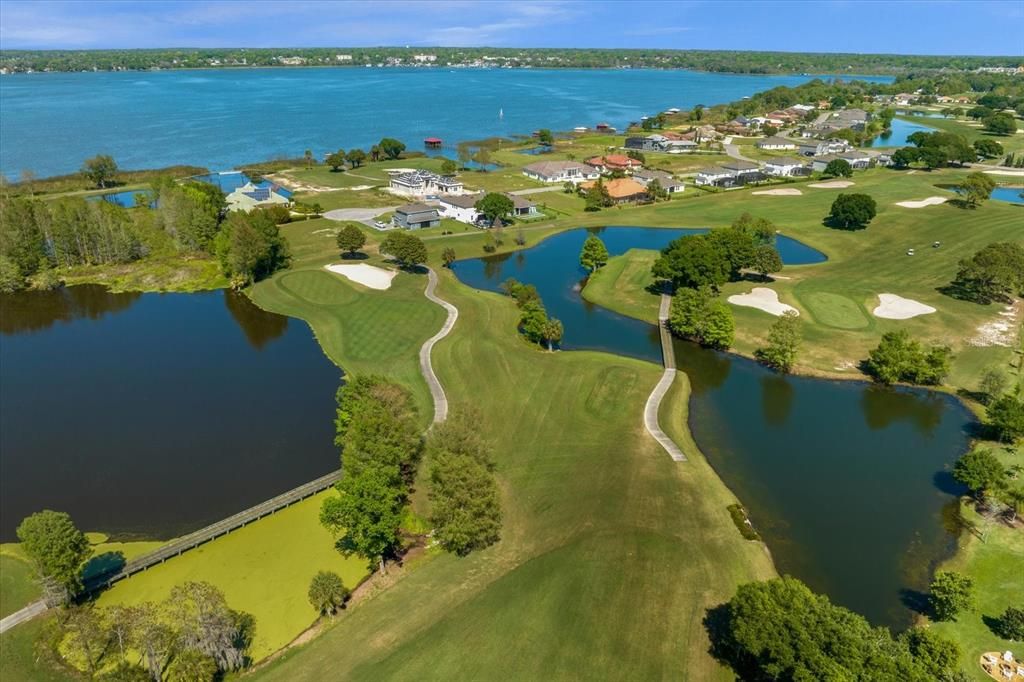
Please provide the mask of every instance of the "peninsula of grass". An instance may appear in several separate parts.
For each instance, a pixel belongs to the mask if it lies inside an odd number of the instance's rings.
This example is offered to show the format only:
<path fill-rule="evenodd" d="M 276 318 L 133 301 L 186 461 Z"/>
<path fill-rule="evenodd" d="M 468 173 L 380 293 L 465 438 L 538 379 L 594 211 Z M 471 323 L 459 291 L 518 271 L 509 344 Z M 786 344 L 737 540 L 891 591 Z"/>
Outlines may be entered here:
<path fill-rule="evenodd" d="M 272 680 L 315 680 L 329 669 L 335 678 L 466 678 L 473 679 L 658 678 L 731 679 L 731 674 L 711 658 L 702 621 L 706 609 L 728 598 L 739 583 L 775 574 L 763 545 L 742 539 L 726 510 L 735 500 L 685 434 L 687 383 L 680 379 L 662 407 L 691 458 L 685 466 L 672 461 L 644 431 L 641 418 L 644 403 L 661 372 L 651 363 L 595 352 L 549 353 L 524 342 L 515 332 L 517 309 L 508 298 L 468 288 L 443 269 L 438 294 L 458 307 L 461 315 L 452 333 L 435 347 L 433 361 L 454 410 L 471 407 L 480 411 L 480 430 L 493 446 L 505 515 L 499 544 L 465 558 L 443 555 L 417 567 L 388 589 L 358 603 L 321 637 L 281 657 L 255 677 Z M 330 321 L 318 317 L 311 321 L 329 354 L 336 342 L 319 330 Z M 430 239 L 433 259 L 448 245 L 472 238 Z"/>

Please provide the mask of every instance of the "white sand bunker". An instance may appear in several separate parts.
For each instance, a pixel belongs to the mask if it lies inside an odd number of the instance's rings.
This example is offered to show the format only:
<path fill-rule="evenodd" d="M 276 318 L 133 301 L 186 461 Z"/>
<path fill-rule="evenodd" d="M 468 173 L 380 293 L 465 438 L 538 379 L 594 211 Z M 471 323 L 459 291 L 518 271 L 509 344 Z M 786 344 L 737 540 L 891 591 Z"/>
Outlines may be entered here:
<path fill-rule="evenodd" d="M 776 316 L 780 316 L 787 312 L 792 311 L 799 315 L 799 311 L 790 305 L 780 302 L 776 291 L 765 287 L 754 287 L 750 293 L 729 296 L 727 301 L 735 305 L 755 308 Z"/>
<path fill-rule="evenodd" d="M 883 293 L 878 295 L 880 303 L 871 313 L 878 318 L 902 320 L 936 312 L 935 308 L 911 299 L 888 293 Z"/>
<path fill-rule="evenodd" d="M 776 189 L 756 191 L 752 192 L 753 195 L 784 196 L 797 196 L 802 195 L 801 190 L 793 188 L 785 188 L 781 189 Z"/>
<path fill-rule="evenodd" d="M 389 270 L 368 264 L 334 264 L 325 266 L 327 270 L 343 276 L 350 280 L 376 290 L 385 290 L 390 288 L 393 278 L 397 275 L 396 271 Z"/>
<path fill-rule="evenodd" d="M 808 187 L 815 188 L 833 189 L 834 188 L 846 188 L 854 185 L 854 181 L 842 180 L 808 184 Z"/>
<path fill-rule="evenodd" d="M 937 196 L 933 196 L 922 200 L 912 200 L 899 202 L 895 202 L 897 206 L 915 209 L 935 205 L 943 204 L 948 200 L 947 197 Z"/>

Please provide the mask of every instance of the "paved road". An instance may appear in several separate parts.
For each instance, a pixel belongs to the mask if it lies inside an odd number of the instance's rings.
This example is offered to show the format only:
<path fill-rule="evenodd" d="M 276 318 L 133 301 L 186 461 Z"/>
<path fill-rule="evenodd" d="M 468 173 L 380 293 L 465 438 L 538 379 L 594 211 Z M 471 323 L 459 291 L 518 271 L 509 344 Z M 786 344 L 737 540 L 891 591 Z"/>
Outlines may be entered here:
<path fill-rule="evenodd" d="M 731 157 L 740 160 L 748 161 L 753 163 L 757 163 L 757 161 L 743 155 L 739 150 L 739 146 L 734 144 L 723 144 L 726 154 Z"/>
<path fill-rule="evenodd" d="M 660 428 L 658 417 L 661 402 L 674 380 L 676 372 L 671 336 L 665 326 L 672 298 L 663 293 L 659 313 L 659 324 L 661 336 L 665 369 L 661 378 L 647 400 L 644 411 L 644 424 L 646 429 L 658 442 L 674 461 L 686 461 L 685 455 L 672 439 Z"/>
<path fill-rule="evenodd" d="M 564 189 L 563 184 L 556 184 L 549 186 L 512 191 L 509 194 L 521 196 L 557 191 L 563 191 Z"/>
<path fill-rule="evenodd" d="M 372 227 L 372 223 L 373 219 L 382 214 L 393 211 L 398 207 L 393 206 L 391 207 L 361 208 L 354 208 L 336 209 L 325 212 L 323 216 L 328 219 L 335 221 L 352 221 L 364 223 Z"/>
<path fill-rule="evenodd" d="M 424 294 L 429 300 L 443 307 L 447 312 L 447 318 L 440 331 L 425 342 L 420 350 L 419 357 L 421 371 L 428 385 L 434 404 L 434 415 L 433 422 L 438 423 L 446 420 L 448 413 L 448 402 L 445 392 L 432 367 L 431 354 L 434 345 L 450 333 L 458 317 L 458 309 L 453 305 L 437 296 L 435 292 L 438 281 L 438 277 L 435 271 L 428 267 L 428 282 Z"/>
<path fill-rule="evenodd" d="M 24 622 L 28 621 L 45 612 L 47 608 L 45 601 L 40 600 L 30 604 L 0 620 L 0 633 L 6 632 L 9 629 Z"/>

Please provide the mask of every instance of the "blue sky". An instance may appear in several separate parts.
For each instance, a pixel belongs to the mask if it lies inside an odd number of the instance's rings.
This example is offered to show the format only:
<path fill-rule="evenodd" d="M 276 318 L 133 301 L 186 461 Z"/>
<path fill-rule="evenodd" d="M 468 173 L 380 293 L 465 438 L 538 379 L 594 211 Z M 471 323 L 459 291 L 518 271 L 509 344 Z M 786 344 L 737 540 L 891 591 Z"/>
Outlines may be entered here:
<path fill-rule="evenodd" d="M 96 1 L 3 0 L 0 4 L 0 48 L 255 47 L 407 45 L 545 47 L 634 47 L 938 54 L 1024 55 L 1024 0 L 958 1 L 879 0 L 759 2 L 727 1 L 626 2 L 521 0 L 517 2 L 374 1 L 370 2 L 228 0 L 124 2 Z"/>

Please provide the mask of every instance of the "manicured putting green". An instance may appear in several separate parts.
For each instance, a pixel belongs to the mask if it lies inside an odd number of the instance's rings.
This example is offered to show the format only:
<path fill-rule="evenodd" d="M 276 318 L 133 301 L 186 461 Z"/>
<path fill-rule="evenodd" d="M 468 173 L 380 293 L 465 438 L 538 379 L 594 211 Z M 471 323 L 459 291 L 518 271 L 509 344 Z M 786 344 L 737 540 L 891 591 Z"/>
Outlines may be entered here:
<path fill-rule="evenodd" d="M 842 329 L 862 329 L 869 326 L 870 322 L 863 310 L 855 301 L 844 295 L 828 292 L 819 291 L 803 293 L 798 286 L 796 293 L 803 305 L 807 308 L 818 323 L 831 327 Z"/>

